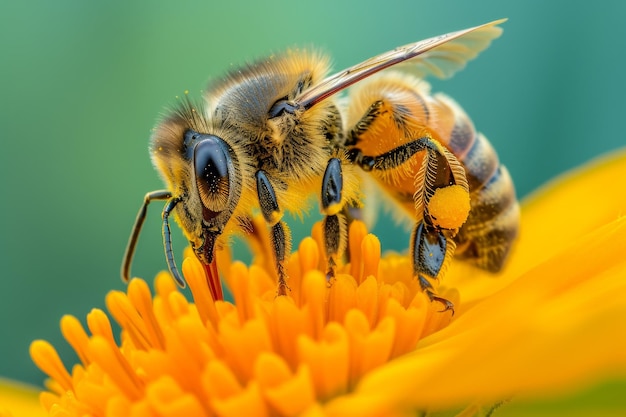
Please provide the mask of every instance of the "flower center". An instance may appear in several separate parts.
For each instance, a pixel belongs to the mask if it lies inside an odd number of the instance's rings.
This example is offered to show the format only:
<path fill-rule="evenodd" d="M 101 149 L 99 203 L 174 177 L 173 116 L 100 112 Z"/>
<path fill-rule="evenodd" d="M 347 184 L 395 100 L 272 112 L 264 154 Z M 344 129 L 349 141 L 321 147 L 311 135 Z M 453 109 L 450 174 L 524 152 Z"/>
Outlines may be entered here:
<path fill-rule="evenodd" d="M 62 318 L 62 332 L 83 363 L 75 366 L 71 376 L 65 369 L 53 348 L 44 341 L 34 342 L 30 350 L 33 359 L 53 380 L 42 400 L 47 408 L 59 407 L 70 414 L 152 415 L 148 411 L 157 410 L 195 415 L 294 415 L 336 396 L 350 392 L 363 375 L 396 357 L 413 350 L 421 338 L 447 325 L 451 319 L 451 312 L 439 313 L 440 305 L 430 302 L 414 278 L 409 258 L 394 253 L 381 258 L 379 240 L 367 232 L 363 224 L 354 221 L 349 231 L 350 263 L 338 267 L 336 277 L 328 283 L 325 276 L 326 263 L 319 249 L 321 240 L 319 226 L 314 227 L 313 238 L 305 238 L 287 264 L 291 294 L 277 298 L 274 270 L 270 254 L 263 250 L 265 237 L 259 236 L 255 262 L 249 268 L 239 262 L 230 263 L 223 253 L 217 264 L 230 264 L 224 275 L 235 302 L 213 301 L 201 264 L 192 255 L 183 262 L 183 271 L 194 299 L 191 303 L 181 294 L 168 274 L 157 275 L 154 298 L 144 280 L 135 279 L 129 284 L 127 293 L 113 291 L 106 297 L 107 307 L 122 329 L 121 344 L 117 346 L 108 318 L 101 310 L 93 310 L 86 318 L 91 337 L 74 317 Z M 458 294 L 450 290 L 440 295 L 457 302 Z"/>

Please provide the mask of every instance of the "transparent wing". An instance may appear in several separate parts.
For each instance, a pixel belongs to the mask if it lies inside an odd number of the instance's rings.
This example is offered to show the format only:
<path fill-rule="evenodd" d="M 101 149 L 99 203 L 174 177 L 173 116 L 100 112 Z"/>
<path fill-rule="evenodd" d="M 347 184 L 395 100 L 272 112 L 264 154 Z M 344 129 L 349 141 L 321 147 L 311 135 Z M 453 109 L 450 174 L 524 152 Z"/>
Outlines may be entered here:
<path fill-rule="evenodd" d="M 294 101 L 295 107 L 307 109 L 328 97 L 365 78 L 386 68 L 403 63 L 403 68 L 418 74 L 421 78 L 431 74 L 441 78 L 448 77 L 465 66 L 466 62 L 474 58 L 483 50 L 488 47 L 492 40 L 500 36 L 502 29 L 497 26 L 507 20 L 501 19 L 489 23 L 459 31 L 449 33 L 402 46 L 369 59 L 363 62 L 328 77 L 319 83 L 302 92 Z"/>

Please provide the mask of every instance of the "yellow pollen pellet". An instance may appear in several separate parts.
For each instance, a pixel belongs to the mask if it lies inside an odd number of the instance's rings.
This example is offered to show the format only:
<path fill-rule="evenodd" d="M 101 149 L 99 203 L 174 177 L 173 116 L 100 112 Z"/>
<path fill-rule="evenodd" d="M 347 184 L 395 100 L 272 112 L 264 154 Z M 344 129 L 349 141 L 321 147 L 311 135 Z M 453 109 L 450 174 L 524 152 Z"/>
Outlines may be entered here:
<path fill-rule="evenodd" d="M 431 198 L 428 206 L 428 210 L 434 224 L 439 227 L 449 229 L 456 229 L 462 226 L 467 219 L 470 209 L 470 199 L 468 191 L 458 185 L 453 185 L 437 189 Z"/>

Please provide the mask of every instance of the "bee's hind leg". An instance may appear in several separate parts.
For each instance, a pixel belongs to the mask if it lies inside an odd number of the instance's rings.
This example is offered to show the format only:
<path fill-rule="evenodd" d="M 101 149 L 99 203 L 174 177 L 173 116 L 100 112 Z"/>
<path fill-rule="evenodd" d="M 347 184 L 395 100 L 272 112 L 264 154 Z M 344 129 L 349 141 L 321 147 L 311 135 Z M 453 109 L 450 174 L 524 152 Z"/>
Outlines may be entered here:
<path fill-rule="evenodd" d="M 429 279 L 431 277 L 436 279 L 442 274 L 448 262 L 453 255 L 455 247 L 454 241 L 446 237 L 442 231 L 430 225 L 423 221 L 417 223 L 411 238 L 411 252 L 414 274 L 417 278 L 423 292 L 428 296 L 430 300 L 440 302 L 444 307 L 442 311 L 446 311 L 451 310 L 454 315 L 454 307 L 453 303 L 444 298 L 437 296 Z"/>
<path fill-rule="evenodd" d="M 411 251 L 414 273 L 423 291 L 431 300 L 441 302 L 444 306 L 444 311 L 453 310 L 452 303 L 436 295 L 428 279 L 438 279 L 443 276 L 456 247 L 453 239 L 464 220 L 452 228 L 441 227 L 442 219 L 435 220 L 430 206 L 431 200 L 438 188 L 444 188 L 454 185 L 461 188 L 469 201 L 469 191 L 464 169 L 455 156 L 448 151 L 435 139 L 426 136 L 405 143 L 383 154 L 375 156 L 364 155 L 359 148 L 351 148 L 348 158 L 367 172 L 378 172 L 395 169 L 410 160 L 416 154 L 422 152 L 424 157 L 422 167 L 414 179 L 415 189 L 414 196 L 417 221 L 411 240 Z M 469 204 L 465 215 L 469 212 Z"/>

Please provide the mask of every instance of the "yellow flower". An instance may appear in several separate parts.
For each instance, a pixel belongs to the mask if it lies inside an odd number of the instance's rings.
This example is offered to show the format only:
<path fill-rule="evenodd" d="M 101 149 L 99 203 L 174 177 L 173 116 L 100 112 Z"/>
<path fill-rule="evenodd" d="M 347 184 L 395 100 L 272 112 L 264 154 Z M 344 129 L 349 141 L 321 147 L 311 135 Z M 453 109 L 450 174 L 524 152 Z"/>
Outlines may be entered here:
<path fill-rule="evenodd" d="M 29 386 L 0 378 L 0 417 L 36 416 L 44 416 L 45 414 L 38 401 L 38 394 L 35 387 Z"/>
<path fill-rule="evenodd" d="M 82 361 L 68 372 L 51 345 L 44 341 L 34 341 L 30 349 L 34 362 L 52 378 L 40 399 L 50 415 L 141 416 L 406 416 L 447 411 L 465 416 L 487 413 L 503 401 L 554 395 L 578 390 L 604 380 L 626 377 L 626 216 L 626 188 L 620 183 L 626 171 L 626 152 L 547 187 L 523 203 L 521 235 L 506 269 L 496 278 L 461 262 L 453 262 L 437 292 L 456 304 L 456 314 L 438 311 L 442 305 L 429 302 L 413 278 L 408 257 L 396 254 L 380 255 L 380 242 L 359 223 L 351 225 L 349 243 L 352 262 L 342 267 L 331 286 L 326 283 L 317 227 L 301 244 L 288 263 L 290 296 L 277 298 L 267 236 L 255 235 L 255 261 L 249 268 L 222 255 L 219 264 L 231 266 L 223 272 L 235 302 L 212 301 L 201 264 L 191 255 L 182 267 L 194 300 L 188 302 L 165 272 L 156 278 L 154 296 L 144 281 L 134 278 L 125 293 L 113 291 L 105 298 L 110 315 L 123 329 L 118 343 L 106 313 L 95 308 L 87 317 L 87 332 L 76 318 L 67 315 L 60 321 L 63 334 Z"/>

